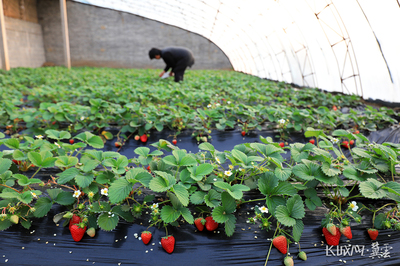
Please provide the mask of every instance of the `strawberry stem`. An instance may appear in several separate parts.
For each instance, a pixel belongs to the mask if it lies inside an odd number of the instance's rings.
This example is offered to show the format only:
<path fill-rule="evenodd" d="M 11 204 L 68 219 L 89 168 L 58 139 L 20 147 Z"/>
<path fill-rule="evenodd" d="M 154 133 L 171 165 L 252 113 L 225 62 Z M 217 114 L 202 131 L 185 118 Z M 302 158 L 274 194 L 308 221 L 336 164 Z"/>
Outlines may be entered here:
<path fill-rule="evenodd" d="M 268 262 L 270 254 L 272 247 L 272 240 L 271 242 L 267 256 L 264 266 L 266 266 Z M 272 239 L 275 238 L 276 235 L 279 228 L 279 222 L 278 225 L 276 229 L 272 238 Z"/>

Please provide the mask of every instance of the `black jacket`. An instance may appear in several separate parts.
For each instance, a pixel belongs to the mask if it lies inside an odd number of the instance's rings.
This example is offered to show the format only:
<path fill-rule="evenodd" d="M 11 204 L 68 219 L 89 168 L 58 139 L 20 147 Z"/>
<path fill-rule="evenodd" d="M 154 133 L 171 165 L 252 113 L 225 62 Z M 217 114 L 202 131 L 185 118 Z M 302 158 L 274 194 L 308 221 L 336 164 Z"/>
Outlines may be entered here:
<path fill-rule="evenodd" d="M 194 64 L 195 60 L 193 54 L 189 49 L 182 47 L 168 47 L 162 50 L 161 51 L 161 56 L 164 61 L 166 64 L 166 66 L 164 70 L 166 72 L 171 68 L 173 73 L 179 69 L 185 69 L 186 67 L 190 67 Z"/>

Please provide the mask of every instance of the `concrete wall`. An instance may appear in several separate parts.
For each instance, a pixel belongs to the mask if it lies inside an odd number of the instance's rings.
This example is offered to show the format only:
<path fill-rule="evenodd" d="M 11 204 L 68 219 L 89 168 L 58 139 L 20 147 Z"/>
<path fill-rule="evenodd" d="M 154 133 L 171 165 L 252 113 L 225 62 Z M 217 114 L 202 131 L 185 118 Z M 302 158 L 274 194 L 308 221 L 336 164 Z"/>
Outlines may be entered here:
<path fill-rule="evenodd" d="M 10 65 L 11 68 L 20 67 L 33 67 L 31 68 L 40 67 L 46 61 L 45 56 L 42 31 L 40 24 L 8 17 L 5 17 L 5 22 L 7 39 L 8 53 Z"/>
<path fill-rule="evenodd" d="M 42 31 L 42 27 L 37 22 L 36 0 L 3 0 L 3 10 L 5 17 L 5 23 L 8 51 L 8 55 L 10 63 L 10 67 L 14 68 L 17 67 L 40 67 L 46 61 L 45 56 Z"/>
<path fill-rule="evenodd" d="M 161 49 L 168 46 L 183 46 L 192 50 L 197 61 L 192 69 L 232 69 L 231 65 L 227 57 L 215 44 L 200 36 L 178 28 L 134 15 L 122 12 L 91 6 L 75 2 L 67 1 L 68 26 L 69 32 L 71 60 L 72 66 L 120 67 L 133 68 L 163 68 L 165 64 L 160 60 L 149 60 L 148 51 L 153 47 Z M 63 65 L 63 52 L 59 1 L 51 0 L 37 0 L 38 18 L 43 30 L 45 52 L 47 61 L 56 65 Z"/>

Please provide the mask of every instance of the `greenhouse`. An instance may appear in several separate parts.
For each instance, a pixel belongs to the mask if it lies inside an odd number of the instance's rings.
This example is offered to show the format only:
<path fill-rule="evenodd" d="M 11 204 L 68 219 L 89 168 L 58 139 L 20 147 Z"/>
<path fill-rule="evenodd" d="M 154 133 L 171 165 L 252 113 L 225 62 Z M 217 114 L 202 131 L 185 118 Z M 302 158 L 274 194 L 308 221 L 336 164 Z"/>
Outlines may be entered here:
<path fill-rule="evenodd" d="M 0 4 L 0 164 L 0 235 L 3 240 L 0 262 L 13 265 L 176 265 L 343 265 L 400 265 L 400 228 L 400 36 L 395 30 L 400 24 L 400 2 L 395 0 L 376 1 L 366 0 L 229 0 L 2 0 Z"/>

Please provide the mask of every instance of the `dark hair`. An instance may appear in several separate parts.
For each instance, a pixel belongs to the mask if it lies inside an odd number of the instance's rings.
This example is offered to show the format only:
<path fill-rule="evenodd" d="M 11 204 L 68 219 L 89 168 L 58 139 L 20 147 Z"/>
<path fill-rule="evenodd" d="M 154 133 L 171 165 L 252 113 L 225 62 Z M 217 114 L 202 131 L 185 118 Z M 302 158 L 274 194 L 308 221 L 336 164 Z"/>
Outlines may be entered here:
<path fill-rule="evenodd" d="M 150 59 L 154 59 L 156 55 L 161 55 L 161 50 L 156 48 L 153 48 L 149 51 L 149 55 Z"/>

